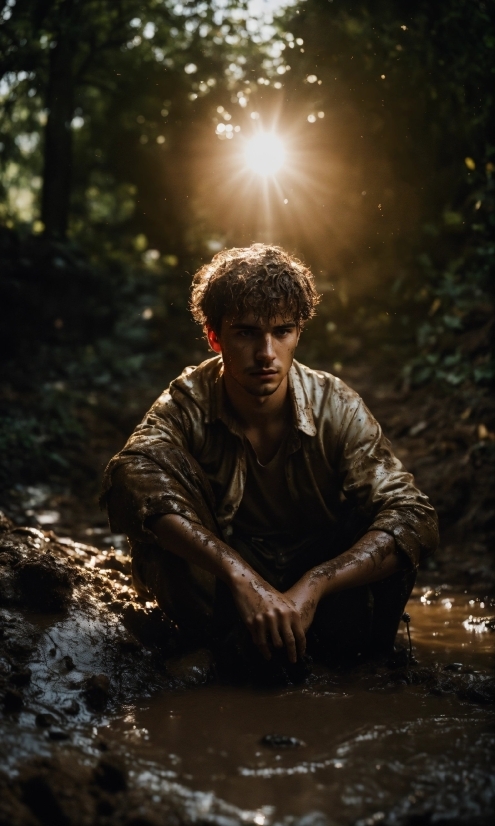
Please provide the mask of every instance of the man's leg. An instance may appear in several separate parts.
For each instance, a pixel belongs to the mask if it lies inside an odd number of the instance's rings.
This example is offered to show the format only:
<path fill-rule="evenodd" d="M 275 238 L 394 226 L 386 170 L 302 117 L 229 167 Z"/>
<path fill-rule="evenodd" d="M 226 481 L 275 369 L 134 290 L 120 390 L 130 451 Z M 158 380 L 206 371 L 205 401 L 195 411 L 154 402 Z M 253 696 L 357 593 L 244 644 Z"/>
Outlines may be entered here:
<path fill-rule="evenodd" d="M 152 531 L 153 520 L 162 515 L 159 508 L 144 518 L 139 540 L 134 527 L 134 535 L 129 537 L 131 546 L 133 585 L 141 597 L 155 599 L 160 607 L 179 628 L 189 642 L 203 644 L 210 634 L 215 594 L 215 580 L 214 576 L 154 543 Z M 188 514 L 210 531 L 218 535 L 219 531 L 213 511 L 213 496 L 208 479 L 193 457 L 179 448 L 171 447 L 166 452 L 162 452 L 160 471 L 166 477 L 166 486 L 175 500 L 180 503 L 182 511 Z M 131 513 L 131 523 L 134 503 L 133 488 L 140 484 L 140 477 L 130 463 L 114 471 L 112 479 L 112 488 L 107 499 L 110 519 L 125 527 L 127 513 Z"/>
<path fill-rule="evenodd" d="M 161 609 L 178 627 L 188 641 L 204 644 L 208 640 L 211 630 L 215 585 L 214 577 L 196 566 L 190 564 L 173 553 L 163 549 L 157 545 L 136 543 L 132 548 L 132 574 L 134 587 L 141 596 L 150 600 L 155 599 Z"/>
<path fill-rule="evenodd" d="M 339 661 L 352 660 L 368 651 L 370 642 L 373 614 L 373 600 L 370 590 L 366 585 L 335 594 L 322 599 L 317 608 L 313 622 L 307 636 L 307 652 L 316 659 L 330 664 Z"/>
<path fill-rule="evenodd" d="M 312 626 L 308 633 L 308 652 L 317 658 L 330 662 L 356 658 L 360 655 L 364 656 L 384 654 L 392 651 L 399 623 L 403 612 L 415 582 L 416 571 L 406 570 L 397 573 L 385 579 L 370 585 L 344 591 L 323 599 L 318 606 Z"/>
<path fill-rule="evenodd" d="M 383 580 L 373 583 L 370 587 L 373 597 L 373 618 L 370 642 L 370 653 L 375 654 L 390 653 L 393 649 L 397 630 L 407 603 L 409 599 L 416 580 L 416 571 L 412 569 L 405 569 Z"/>

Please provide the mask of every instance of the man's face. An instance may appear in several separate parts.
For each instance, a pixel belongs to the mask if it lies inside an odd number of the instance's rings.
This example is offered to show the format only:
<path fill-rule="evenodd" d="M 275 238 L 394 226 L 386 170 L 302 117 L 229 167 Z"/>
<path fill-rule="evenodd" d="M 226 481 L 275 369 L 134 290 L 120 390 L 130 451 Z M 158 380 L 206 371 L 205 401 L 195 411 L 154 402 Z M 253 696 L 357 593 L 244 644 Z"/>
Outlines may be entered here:
<path fill-rule="evenodd" d="M 222 353 L 225 373 L 228 378 L 234 381 L 250 394 L 256 396 L 267 396 L 273 394 L 285 380 L 292 363 L 301 330 L 293 319 L 281 313 L 269 321 L 257 319 L 252 312 L 238 318 L 223 318 L 220 334 L 216 335 L 212 330 L 208 330 L 208 338 L 210 345 L 215 352 Z"/>

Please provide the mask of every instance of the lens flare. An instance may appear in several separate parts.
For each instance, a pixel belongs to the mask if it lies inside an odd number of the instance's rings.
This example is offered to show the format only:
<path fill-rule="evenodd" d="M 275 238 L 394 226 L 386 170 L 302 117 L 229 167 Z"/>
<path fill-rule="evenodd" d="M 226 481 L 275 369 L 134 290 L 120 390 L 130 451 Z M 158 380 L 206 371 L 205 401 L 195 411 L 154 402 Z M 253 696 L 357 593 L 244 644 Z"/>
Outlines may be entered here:
<path fill-rule="evenodd" d="M 279 137 L 273 133 L 264 132 L 260 132 L 248 141 L 245 148 L 245 159 L 248 167 L 258 175 L 266 177 L 275 175 L 282 168 L 285 158 L 285 149 L 283 143 Z"/>

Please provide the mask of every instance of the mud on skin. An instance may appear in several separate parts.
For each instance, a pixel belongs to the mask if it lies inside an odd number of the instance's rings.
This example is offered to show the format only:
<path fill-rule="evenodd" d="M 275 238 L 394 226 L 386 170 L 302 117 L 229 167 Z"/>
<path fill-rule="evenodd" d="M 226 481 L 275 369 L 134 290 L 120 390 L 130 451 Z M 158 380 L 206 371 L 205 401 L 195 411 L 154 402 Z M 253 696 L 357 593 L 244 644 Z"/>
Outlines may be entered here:
<path fill-rule="evenodd" d="M 137 598 L 131 586 L 130 561 L 125 555 L 106 552 L 33 528 L 16 527 L 3 516 L 0 522 L 0 691 L 2 707 L 2 743 L 4 772 L 0 778 L 0 826 L 94 826 L 141 826 L 199 821 L 229 826 L 239 822 L 261 823 L 258 815 L 163 778 L 159 789 L 138 783 L 129 751 L 116 739 L 104 739 L 97 730 L 122 715 L 122 709 L 137 700 L 204 684 L 215 679 L 212 656 L 205 650 L 181 654 L 181 638 L 160 609 Z M 355 667 L 350 677 L 373 691 L 422 693 L 424 697 L 453 695 L 470 704 L 484 706 L 494 702 L 495 684 L 486 674 L 455 663 L 422 665 L 409 663 L 405 650 L 385 662 Z M 340 676 L 317 667 L 306 677 L 305 686 L 338 687 Z M 277 732 L 284 742 L 298 742 L 290 730 Z M 394 824 L 408 821 L 396 813 Z M 342 680 L 349 681 L 349 672 L 341 673 Z"/>

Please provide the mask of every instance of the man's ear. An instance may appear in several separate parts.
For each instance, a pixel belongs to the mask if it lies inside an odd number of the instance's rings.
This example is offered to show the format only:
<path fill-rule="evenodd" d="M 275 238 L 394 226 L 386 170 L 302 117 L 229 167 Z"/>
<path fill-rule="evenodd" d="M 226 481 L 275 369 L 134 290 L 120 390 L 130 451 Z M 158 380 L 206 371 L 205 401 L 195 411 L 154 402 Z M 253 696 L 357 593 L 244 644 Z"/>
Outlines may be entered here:
<path fill-rule="evenodd" d="M 216 333 L 211 328 L 207 327 L 206 329 L 208 342 L 211 349 L 215 352 L 219 354 L 223 351 L 222 350 L 219 339 Z"/>

